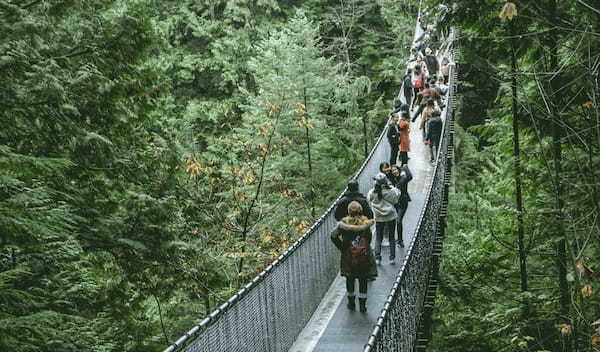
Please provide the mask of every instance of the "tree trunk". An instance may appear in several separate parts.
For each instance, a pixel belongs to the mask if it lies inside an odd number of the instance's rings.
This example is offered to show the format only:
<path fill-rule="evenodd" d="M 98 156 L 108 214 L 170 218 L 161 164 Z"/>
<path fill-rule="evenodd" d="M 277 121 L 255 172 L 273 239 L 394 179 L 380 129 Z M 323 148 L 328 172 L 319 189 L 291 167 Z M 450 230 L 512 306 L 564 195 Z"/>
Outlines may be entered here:
<path fill-rule="evenodd" d="M 157 296 L 153 293 L 152 295 L 154 298 L 158 308 L 159 315 L 161 327 L 163 334 L 163 336 L 165 340 L 165 344 L 167 344 L 168 345 L 170 340 L 167 334 L 163 319 L 162 310 L 160 302 Z"/>
<path fill-rule="evenodd" d="M 368 145 L 367 126 L 367 119 L 366 115 L 363 115 L 362 119 L 363 125 L 363 129 L 364 147 L 364 155 L 365 159 L 367 158 L 368 154 Z"/>
<path fill-rule="evenodd" d="M 312 165 L 311 152 L 310 135 L 308 122 L 309 120 L 307 101 L 307 92 L 306 85 L 304 85 L 303 95 L 304 101 L 304 107 L 306 123 L 305 129 L 307 148 L 308 169 L 309 177 L 310 196 L 311 204 L 311 215 L 314 220 L 315 217 L 315 197 L 313 179 L 313 169 Z"/>
<path fill-rule="evenodd" d="M 551 109 L 552 143 L 552 155 L 555 177 L 554 183 L 556 223 L 556 233 L 558 241 L 556 247 L 560 302 L 559 315 L 559 320 L 564 324 L 571 325 L 570 312 L 571 303 L 567 278 L 567 245 L 566 234 L 563 215 L 565 206 L 564 197 L 564 189 L 562 179 L 562 144 L 561 146 L 562 131 L 558 109 L 561 99 L 556 93 L 560 87 L 559 73 L 557 73 L 550 78 L 550 91 L 549 97 L 553 104 L 550 104 Z M 558 72 L 559 68 L 558 57 L 558 46 L 559 40 L 556 27 L 549 32 L 548 42 L 550 53 L 550 72 Z M 572 329 L 573 334 L 565 334 L 565 340 L 563 346 L 563 352 L 569 352 L 573 350 L 572 341 L 576 340 L 574 333 L 576 329 Z M 556 0 L 550 0 L 549 5 L 549 23 L 557 23 L 558 19 L 556 14 L 557 10 Z"/>
<path fill-rule="evenodd" d="M 514 169 L 515 173 L 514 177 L 515 185 L 515 199 L 517 214 L 517 233 L 521 291 L 524 293 L 528 291 L 527 255 L 524 243 L 523 203 L 522 198 L 521 164 L 520 153 L 519 128 L 517 86 L 517 71 L 516 48 L 513 23 L 510 19 L 507 24 L 511 43 L 511 77 L 512 99 L 513 150 L 514 160 Z M 527 297 L 522 300 L 522 319 L 526 321 L 529 316 L 529 303 Z"/>
<path fill-rule="evenodd" d="M 205 310 L 208 315 L 211 311 L 210 297 L 210 293 L 208 289 L 206 289 L 205 288 L 203 297 L 205 309 Z"/>

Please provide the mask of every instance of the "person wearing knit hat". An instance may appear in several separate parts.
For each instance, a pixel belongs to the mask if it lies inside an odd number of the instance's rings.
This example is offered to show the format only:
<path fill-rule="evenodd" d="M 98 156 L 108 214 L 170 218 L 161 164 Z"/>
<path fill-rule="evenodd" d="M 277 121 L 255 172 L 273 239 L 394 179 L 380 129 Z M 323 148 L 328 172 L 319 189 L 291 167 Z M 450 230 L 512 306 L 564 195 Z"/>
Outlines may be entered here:
<path fill-rule="evenodd" d="M 395 264 L 395 228 L 397 216 L 395 206 L 398 202 L 400 195 L 400 191 L 391 184 L 386 175 L 382 173 L 378 173 L 374 178 L 375 184 L 373 188 L 368 193 L 367 198 L 370 204 L 374 214 L 376 229 L 375 251 L 376 263 L 380 265 L 381 259 L 381 244 L 383 240 L 384 233 L 387 233 L 390 246 L 390 257 L 389 255 L 390 264 Z"/>

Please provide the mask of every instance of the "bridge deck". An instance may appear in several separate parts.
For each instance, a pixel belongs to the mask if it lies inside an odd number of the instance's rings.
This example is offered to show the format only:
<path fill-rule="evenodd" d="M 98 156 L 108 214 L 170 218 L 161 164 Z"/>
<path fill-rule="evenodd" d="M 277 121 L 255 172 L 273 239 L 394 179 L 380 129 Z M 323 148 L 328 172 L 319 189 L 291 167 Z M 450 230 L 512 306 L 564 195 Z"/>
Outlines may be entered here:
<path fill-rule="evenodd" d="M 336 278 L 309 322 L 300 334 L 289 352 L 317 352 L 334 351 L 355 352 L 362 351 L 367 340 L 379 315 L 385 301 L 390 292 L 397 274 L 403 267 L 406 250 L 397 248 L 397 264 L 393 266 L 388 263 L 389 247 L 384 240 L 382 252 L 382 264 L 378 268 L 378 279 L 369 284 L 367 307 L 368 313 L 351 312 L 346 307 L 345 279 L 340 276 Z M 413 181 L 409 183 L 409 192 L 412 198 L 403 221 L 404 231 L 403 235 L 404 243 L 408 246 L 412 239 L 425 198 L 426 187 L 431 181 L 433 168 L 429 161 L 429 147 L 424 145 L 421 130 L 417 129 L 420 123 L 420 117 L 415 123 L 411 123 L 411 148 L 409 166 L 414 176 Z"/>

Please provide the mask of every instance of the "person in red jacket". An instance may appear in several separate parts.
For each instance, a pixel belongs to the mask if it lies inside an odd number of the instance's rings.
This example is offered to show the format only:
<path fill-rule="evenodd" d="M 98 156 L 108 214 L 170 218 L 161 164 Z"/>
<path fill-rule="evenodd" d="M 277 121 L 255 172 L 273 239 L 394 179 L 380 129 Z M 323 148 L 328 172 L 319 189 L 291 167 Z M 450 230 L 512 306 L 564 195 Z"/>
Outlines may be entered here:
<path fill-rule="evenodd" d="M 407 154 L 410 150 L 410 116 L 408 112 L 404 111 L 401 114 L 401 118 L 398 123 L 399 130 L 400 132 L 399 136 L 400 142 L 399 146 L 401 165 L 406 165 L 408 162 L 408 154 Z"/>

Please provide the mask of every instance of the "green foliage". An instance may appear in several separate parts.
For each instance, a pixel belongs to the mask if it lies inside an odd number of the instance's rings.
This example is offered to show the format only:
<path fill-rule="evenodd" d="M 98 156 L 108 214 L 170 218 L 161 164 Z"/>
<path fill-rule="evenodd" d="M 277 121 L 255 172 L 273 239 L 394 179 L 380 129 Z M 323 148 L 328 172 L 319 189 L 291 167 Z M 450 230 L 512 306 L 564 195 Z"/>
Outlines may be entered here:
<path fill-rule="evenodd" d="M 458 130 L 455 149 L 456 159 L 454 193 L 450 196 L 449 227 L 442 270 L 442 284 L 433 350 L 486 350 L 557 351 L 592 350 L 598 346 L 597 332 L 592 324 L 600 313 L 595 297 L 598 279 L 590 272 L 598 269 L 598 224 L 589 218 L 598 215 L 598 159 L 594 157 L 599 147 L 596 116 L 599 92 L 595 86 L 587 60 L 598 57 L 598 39 L 585 33 L 549 26 L 553 1 L 515 2 L 518 11 L 511 21 L 502 21 L 498 16 L 503 6 L 498 2 L 457 1 L 452 21 L 462 27 L 462 58 L 460 64 L 462 94 L 460 122 L 467 130 Z M 517 214 L 515 205 L 512 112 L 510 61 L 510 39 L 514 39 L 517 51 L 517 115 L 520 125 L 521 166 L 528 287 L 526 291 L 521 287 L 516 234 Z M 570 23 L 571 28 L 598 28 L 597 16 L 580 4 L 557 2 L 556 16 Z M 560 273 L 560 243 L 566 243 L 566 273 Z M 561 301 L 563 288 L 558 283 L 565 278 L 567 302 Z M 558 91 L 552 91 L 551 77 L 558 77 Z M 509 23 L 518 35 L 514 38 L 506 35 Z M 526 300 L 529 310 L 526 316 L 522 309 Z M 557 199 L 563 199 L 563 207 L 558 207 Z M 559 73 L 552 65 L 553 60 L 560 68 Z M 553 58 L 553 46 L 559 48 Z M 561 315 L 566 303 L 567 313 Z M 557 163 L 562 171 L 557 173 Z"/>

